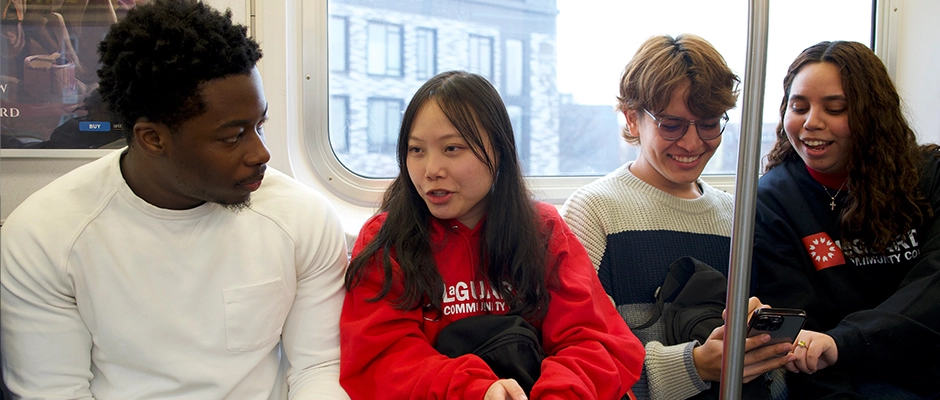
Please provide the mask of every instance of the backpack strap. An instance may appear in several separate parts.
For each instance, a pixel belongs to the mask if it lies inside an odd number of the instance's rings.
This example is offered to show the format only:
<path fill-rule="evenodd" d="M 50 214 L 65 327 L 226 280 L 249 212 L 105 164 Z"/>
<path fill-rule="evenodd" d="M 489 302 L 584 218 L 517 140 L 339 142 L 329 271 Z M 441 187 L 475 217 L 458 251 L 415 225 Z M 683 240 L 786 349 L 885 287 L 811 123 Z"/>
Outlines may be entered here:
<path fill-rule="evenodd" d="M 670 265 L 667 275 L 662 285 L 658 287 L 654 293 L 656 300 L 653 311 L 653 314 L 647 322 L 631 329 L 638 330 L 647 328 L 651 326 L 661 317 L 665 300 L 671 298 L 684 284 L 684 282 L 680 282 L 676 275 L 677 269 L 681 267 L 679 263 L 684 259 L 680 259 Z M 686 281 L 688 276 L 684 276 Z"/>

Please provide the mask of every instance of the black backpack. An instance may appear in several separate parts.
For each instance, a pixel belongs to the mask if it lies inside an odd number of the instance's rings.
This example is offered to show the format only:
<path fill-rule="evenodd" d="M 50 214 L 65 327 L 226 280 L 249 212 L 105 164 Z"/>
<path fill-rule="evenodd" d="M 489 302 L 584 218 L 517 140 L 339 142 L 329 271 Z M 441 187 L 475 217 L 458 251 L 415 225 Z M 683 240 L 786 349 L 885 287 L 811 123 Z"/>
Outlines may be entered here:
<path fill-rule="evenodd" d="M 646 323 L 632 329 L 639 330 L 652 326 L 663 314 L 666 334 L 665 344 L 674 345 L 695 340 L 703 344 L 714 328 L 723 325 L 721 314 L 725 307 L 727 280 L 723 274 L 712 267 L 692 257 L 681 257 L 671 264 L 664 282 L 655 292 L 656 302 L 654 308 L 654 313 Z M 671 302 L 668 306 L 664 307 L 664 302 Z"/>
<path fill-rule="evenodd" d="M 696 340 L 702 344 L 715 328 L 724 324 L 722 313 L 725 307 L 728 280 L 723 274 L 707 264 L 692 257 L 687 256 L 678 259 L 669 266 L 669 270 L 663 283 L 654 294 L 656 301 L 652 317 L 645 323 L 632 329 L 638 330 L 647 328 L 663 316 L 666 336 L 665 345 L 674 345 Z M 766 375 L 743 385 L 741 394 L 743 399 L 766 399 L 770 397 L 769 382 Z M 709 389 L 696 395 L 691 399 L 720 399 L 719 385 L 715 381 Z M 667 306 L 663 307 L 665 302 L 672 302 Z"/>
<path fill-rule="evenodd" d="M 500 379 L 515 379 L 528 395 L 540 374 L 541 361 L 547 356 L 540 343 L 540 334 L 536 328 L 520 316 L 511 314 L 505 315 L 486 314 L 464 318 L 451 323 L 440 331 L 435 347 L 439 352 L 452 358 L 467 354 L 474 354 L 482 358 Z"/>

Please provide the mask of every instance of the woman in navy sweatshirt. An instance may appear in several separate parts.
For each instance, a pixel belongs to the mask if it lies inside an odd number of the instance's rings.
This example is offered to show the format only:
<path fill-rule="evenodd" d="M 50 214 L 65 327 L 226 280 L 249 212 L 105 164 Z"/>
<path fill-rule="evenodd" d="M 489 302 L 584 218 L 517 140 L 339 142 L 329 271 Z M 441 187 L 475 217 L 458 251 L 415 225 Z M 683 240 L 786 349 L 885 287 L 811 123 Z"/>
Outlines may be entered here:
<path fill-rule="evenodd" d="M 915 135 L 903 116 L 900 99 L 883 64 L 869 48 L 856 42 L 823 42 L 805 49 L 791 65 L 785 78 L 776 145 L 768 156 L 765 174 L 759 181 L 754 253 L 761 300 L 775 306 L 805 309 L 808 319 L 793 351 L 798 358 L 787 365 L 790 398 L 929 398 L 940 394 L 940 273 L 940 154 L 937 145 L 918 145 Z"/>

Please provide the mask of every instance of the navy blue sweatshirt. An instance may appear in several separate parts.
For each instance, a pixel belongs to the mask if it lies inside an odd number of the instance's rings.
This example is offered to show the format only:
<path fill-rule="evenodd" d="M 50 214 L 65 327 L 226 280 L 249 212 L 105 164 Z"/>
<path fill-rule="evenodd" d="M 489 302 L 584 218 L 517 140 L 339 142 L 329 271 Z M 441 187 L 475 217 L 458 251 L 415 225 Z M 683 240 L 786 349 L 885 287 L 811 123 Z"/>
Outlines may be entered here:
<path fill-rule="evenodd" d="M 787 379 L 791 398 L 862 398 L 854 389 L 859 382 L 885 381 L 926 396 L 940 395 L 940 157 L 929 156 L 921 173 L 921 190 L 931 204 L 934 214 L 921 225 L 907 232 L 897 232 L 897 241 L 882 252 L 851 250 L 842 251 L 841 235 L 837 220 L 847 194 L 843 190 L 835 200 L 839 206 L 832 210 L 830 206 L 832 190 L 827 193 L 821 184 L 812 178 L 801 159 L 789 160 L 768 172 L 759 180 L 755 234 L 754 262 L 758 268 L 758 295 L 763 302 L 773 306 L 804 309 L 808 316 L 805 328 L 831 335 L 838 347 L 838 360 L 835 365 L 812 374 L 788 374 Z"/>

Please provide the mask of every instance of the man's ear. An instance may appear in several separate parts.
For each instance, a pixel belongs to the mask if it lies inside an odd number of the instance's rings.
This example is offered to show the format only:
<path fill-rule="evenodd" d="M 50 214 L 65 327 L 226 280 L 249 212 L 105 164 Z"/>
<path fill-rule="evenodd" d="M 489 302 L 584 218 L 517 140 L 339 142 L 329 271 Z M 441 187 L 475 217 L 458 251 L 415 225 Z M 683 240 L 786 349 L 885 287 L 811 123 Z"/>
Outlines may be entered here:
<path fill-rule="evenodd" d="M 167 144 L 167 137 L 170 133 L 168 128 L 165 125 L 144 120 L 140 120 L 133 126 L 133 134 L 134 140 L 143 151 L 155 155 L 159 155 L 163 153 Z"/>
<path fill-rule="evenodd" d="M 638 125 L 639 115 L 637 110 L 632 110 L 628 109 L 623 111 L 623 114 L 626 120 L 626 123 L 629 129 L 629 132 L 634 136 L 639 136 L 638 131 L 639 133 Z"/>

